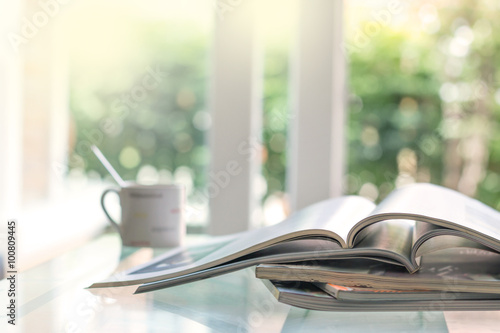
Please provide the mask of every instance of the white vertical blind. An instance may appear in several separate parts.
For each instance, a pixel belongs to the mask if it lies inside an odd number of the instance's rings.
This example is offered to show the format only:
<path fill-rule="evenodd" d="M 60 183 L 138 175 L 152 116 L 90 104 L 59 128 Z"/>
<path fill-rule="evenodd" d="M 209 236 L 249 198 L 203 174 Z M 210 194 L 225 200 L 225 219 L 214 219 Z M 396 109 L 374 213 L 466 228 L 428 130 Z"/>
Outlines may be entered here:
<path fill-rule="evenodd" d="M 22 132 L 21 123 L 22 119 L 21 88 L 21 53 L 15 48 L 15 44 L 11 44 L 8 37 L 14 32 L 18 31 L 20 23 L 19 8 L 20 4 L 16 2 L 12 2 L 7 9 L 0 11 L 0 29 L 1 35 L 5 37 L 0 43 L 0 156 L 0 217 L 4 222 L 6 218 L 14 218 L 17 216 L 20 203 L 21 190 L 22 184 L 21 168 L 22 162 Z"/>
<path fill-rule="evenodd" d="M 49 177 L 49 195 L 52 199 L 64 192 L 63 187 L 64 178 L 67 170 L 67 157 L 69 150 L 70 117 L 69 102 L 69 58 L 67 45 L 63 36 L 63 24 L 59 21 L 55 21 L 51 41 L 52 50 L 51 59 L 52 70 L 50 82 L 50 107 L 49 116 L 50 120 L 49 125 L 50 127 L 49 152 L 47 157 L 50 164 Z M 103 138 L 97 136 L 90 139 L 98 141 Z M 99 131 L 94 131 L 95 136 Z"/>
<path fill-rule="evenodd" d="M 292 210 L 296 210 L 329 197 L 341 195 L 345 158 L 344 138 L 345 132 L 345 62 L 341 49 L 342 43 L 343 8 L 342 1 L 320 0 L 300 0 L 296 49 L 293 55 L 291 92 L 292 100 L 292 113 L 291 118 L 288 178 Z"/>
<path fill-rule="evenodd" d="M 44 26 L 40 33 L 27 38 L 24 34 L 22 17 L 32 18 L 32 13 L 40 10 L 37 2 L 33 1 L 10 4 L 8 9 L 0 13 L 0 29 L 5 37 L 0 44 L 0 128 L 1 161 L 0 166 L 0 211 L 2 215 L 19 217 L 21 205 L 51 197 L 62 183 L 67 154 L 69 119 L 68 107 L 67 56 L 64 50 L 61 37 L 63 31 L 58 20 L 54 20 L 50 25 Z"/>
<path fill-rule="evenodd" d="M 246 230 L 251 227 L 253 214 L 258 206 L 258 199 L 255 195 L 254 186 L 256 178 L 260 171 L 260 151 L 259 147 L 261 122 L 261 97 L 262 71 L 259 59 L 261 54 L 256 36 L 255 22 L 256 16 L 256 1 L 242 1 L 230 11 L 219 11 L 216 16 L 215 33 L 213 51 L 213 64 L 211 106 L 213 124 L 210 140 L 212 159 L 208 181 L 208 195 L 210 199 L 210 233 L 215 235 L 232 233 Z"/>

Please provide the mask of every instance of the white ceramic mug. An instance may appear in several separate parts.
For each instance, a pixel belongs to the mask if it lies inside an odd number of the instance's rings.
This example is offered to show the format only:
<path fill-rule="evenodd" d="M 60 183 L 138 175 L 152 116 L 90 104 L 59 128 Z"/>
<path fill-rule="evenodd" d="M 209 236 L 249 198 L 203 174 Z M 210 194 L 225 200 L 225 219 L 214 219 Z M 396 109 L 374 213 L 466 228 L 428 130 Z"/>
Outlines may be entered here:
<path fill-rule="evenodd" d="M 114 189 L 108 189 L 104 191 L 101 197 L 101 204 L 104 211 L 109 220 L 119 231 L 124 245 L 129 246 L 154 247 L 172 247 L 182 245 L 185 237 L 185 226 L 183 218 L 184 198 L 184 188 L 180 185 L 142 185 L 133 183 L 129 183 L 118 190 Z M 111 192 L 119 194 L 121 209 L 121 223 L 117 223 L 110 215 L 106 209 L 104 202 L 106 195 Z"/>

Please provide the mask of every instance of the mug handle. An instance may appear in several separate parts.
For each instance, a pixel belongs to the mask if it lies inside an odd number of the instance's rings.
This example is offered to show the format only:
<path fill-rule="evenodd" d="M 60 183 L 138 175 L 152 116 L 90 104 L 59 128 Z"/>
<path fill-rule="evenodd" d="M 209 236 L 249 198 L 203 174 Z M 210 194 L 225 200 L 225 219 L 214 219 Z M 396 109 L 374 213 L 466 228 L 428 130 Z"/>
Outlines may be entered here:
<path fill-rule="evenodd" d="M 106 209 L 105 204 L 105 197 L 108 193 L 113 192 L 117 194 L 119 197 L 119 191 L 115 189 L 107 189 L 102 193 L 101 198 L 101 206 L 104 212 L 112 226 L 117 230 L 120 235 L 120 237 L 122 236 L 121 231 L 121 230 L 118 224 L 110 215 Z"/>

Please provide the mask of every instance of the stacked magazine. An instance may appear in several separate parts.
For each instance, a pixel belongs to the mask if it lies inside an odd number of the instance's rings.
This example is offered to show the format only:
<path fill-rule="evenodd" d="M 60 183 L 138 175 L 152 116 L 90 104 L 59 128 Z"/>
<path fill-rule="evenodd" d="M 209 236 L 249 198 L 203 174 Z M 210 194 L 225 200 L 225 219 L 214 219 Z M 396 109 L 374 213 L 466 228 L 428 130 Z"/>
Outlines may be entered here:
<path fill-rule="evenodd" d="M 310 309 L 340 311 L 479 310 L 500 309 L 500 213 L 477 201 L 452 190 L 429 184 L 413 184 L 394 191 L 378 205 L 358 196 L 349 196 L 331 199 L 313 205 L 294 214 L 279 224 L 238 234 L 214 238 L 208 242 L 197 246 L 176 248 L 147 263 L 93 284 L 90 288 L 99 288 L 140 285 L 135 293 L 149 292 L 215 276 L 251 266 L 256 266 L 256 277 L 261 278 L 278 300 L 284 303 Z"/>

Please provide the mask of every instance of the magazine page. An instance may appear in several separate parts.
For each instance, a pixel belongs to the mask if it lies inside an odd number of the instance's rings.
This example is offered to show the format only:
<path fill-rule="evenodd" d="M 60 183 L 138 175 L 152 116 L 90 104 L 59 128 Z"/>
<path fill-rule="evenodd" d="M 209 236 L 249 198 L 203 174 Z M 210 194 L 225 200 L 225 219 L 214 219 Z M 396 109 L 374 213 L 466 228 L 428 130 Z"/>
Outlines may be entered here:
<path fill-rule="evenodd" d="M 340 247 L 338 243 L 327 240 L 317 238 L 315 239 L 301 239 L 282 242 L 241 257 L 236 260 L 226 262 L 216 266 L 191 273 L 171 278 L 145 283 L 138 287 L 135 293 L 143 293 L 188 283 L 232 272 L 241 269 L 263 263 L 277 263 L 315 261 L 334 258 L 347 259 L 357 258 L 361 255 L 357 253 L 352 253 Z"/>
<path fill-rule="evenodd" d="M 475 239 L 467 234 L 461 232 L 457 232 L 457 235 L 450 234 L 450 231 L 444 231 L 446 234 L 440 234 L 436 229 L 436 232 L 427 234 L 420 238 L 413 249 L 412 253 L 412 257 L 420 257 L 427 254 L 446 249 L 455 248 L 465 248 L 482 250 L 487 251 L 491 251 L 493 250 L 489 247 L 480 243 L 480 240 Z M 467 237 L 473 238 L 471 240 Z"/>
<path fill-rule="evenodd" d="M 448 249 L 453 249 L 457 250 L 461 248 L 478 249 L 497 253 L 500 252 L 500 245 L 489 241 L 482 238 L 477 235 L 457 230 L 441 227 L 430 223 L 422 222 L 415 222 L 415 232 L 413 238 L 413 244 L 410 257 L 413 266 L 420 266 L 421 256 L 438 251 Z"/>
<path fill-rule="evenodd" d="M 355 249 L 370 249 L 395 253 L 409 261 L 412 247 L 414 222 L 406 220 L 389 220 L 369 225 L 356 234 L 354 245 Z"/>
<path fill-rule="evenodd" d="M 299 239 L 275 244 L 266 248 L 241 257 L 234 261 L 230 261 L 216 266 L 210 269 L 200 270 L 190 274 L 181 275 L 184 279 L 177 277 L 175 283 L 176 285 L 201 279 L 207 276 L 214 276 L 234 270 L 243 268 L 263 262 L 285 262 L 309 260 L 336 255 L 340 255 L 342 249 L 338 243 L 323 239 Z M 153 273 L 163 271 L 168 267 L 172 268 L 176 266 L 185 266 L 194 262 L 193 258 L 200 258 L 210 253 L 209 249 L 217 243 L 210 245 L 204 245 L 194 246 L 168 256 L 164 256 L 139 267 L 136 267 L 126 273 L 129 275 L 148 273 Z M 162 286 L 170 286 L 167 283 Z M 178 258 L 181 258 L 180 263 Z"/>
<path fill-rule="evenodd" d="M 338 242 L 344 249 L 346 246 L 345 241 L 350 228 L 367 215 L 374 209 L 375 205 L 367 199 L 354 196 L 349 196 L 328 200 L 315 204 L 296 213 L 285 220 L 275 225 L 242 233 L 229 242 L 202 256 L 198 260 L 181 265 L 172 266 L 168 264 L 162 265 L 158 268 L 158 263 L 167 260 L 172 253 L 178 255 L 182 250 L 177 250 L 160 258 L 153 260 L 152 265 L 143 265 L 138 269 L 133 269 L 123 273 L 114 275 L 103 281 L 94 284 L 90 287 L 98 287 L 121 286 L 157 281 L 182 275 L 213 267 L 267 247 L 273 244 L 291 239 L 321 237 L 328 237 Z"/>
<path fill-rule="evenodd" d="M 493 244 L 500 243 L 500 212 L 499 212 L 480 202 L 455 191 L 436 185 L 420 183 L 406 186 L 394 191 L 375 208 L 371 215 L 353 227 L 348 237 L 349 246 L 354 240 L 355 234 L 368 225 L 380 221 L 392 219 L 401 219 L 414 220 L 430 223 L 441 227 L 450 228 L 477 235 Z"/>

